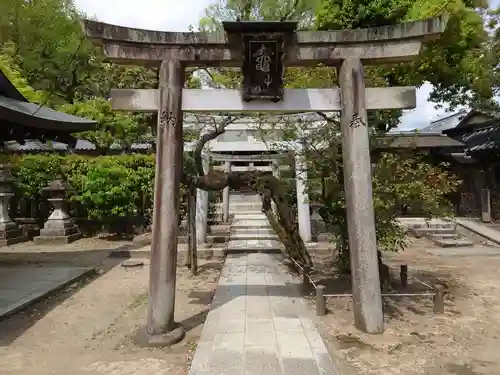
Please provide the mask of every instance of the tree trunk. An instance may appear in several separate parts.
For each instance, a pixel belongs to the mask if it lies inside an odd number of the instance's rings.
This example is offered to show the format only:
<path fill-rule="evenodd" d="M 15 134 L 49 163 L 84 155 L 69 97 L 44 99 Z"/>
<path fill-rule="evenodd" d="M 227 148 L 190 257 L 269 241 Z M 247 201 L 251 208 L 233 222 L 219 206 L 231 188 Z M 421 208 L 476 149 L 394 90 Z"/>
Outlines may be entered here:
<path fill-rule="evenodd" d="M 244 188 L 250 188 L 261 196 L 263 204 L 263 210 L 271 225 L 285 246 L 285 250 L 288 256 L 294 260 L 302 267 L 312 267 L 312 260 L 302 239 L 299 233 L 297 219 L 285 197 L 286 188 L 282 181 L 271 175 L 258 171 L 254 171 L 243 173 L 222 173 L 213 171 L 206 175 L 198 177 L 196 181 L 196 187 L 202 189 L 207 190 L 218 191 L 223 189 L 227 186 L 232 189 L 237 190 Z M 271 201 L 274 201 L 276 205 L 276 214 L 273 213 Z"/>

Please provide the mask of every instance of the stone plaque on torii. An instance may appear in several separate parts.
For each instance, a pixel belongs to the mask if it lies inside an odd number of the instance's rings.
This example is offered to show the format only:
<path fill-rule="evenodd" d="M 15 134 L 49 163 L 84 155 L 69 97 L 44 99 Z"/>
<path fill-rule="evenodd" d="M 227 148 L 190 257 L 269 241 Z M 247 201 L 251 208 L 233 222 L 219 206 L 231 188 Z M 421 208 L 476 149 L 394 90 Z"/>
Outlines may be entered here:
<path fill-rule="evenodd" d="M 182 112 L 292 112 L 341 111 L 341 123 L 349 242 L 351 261 L 355 324 L 358 329 L 370 333 L 383 332 L 383 314 L 379 279 L 373 207 L 367 110 L 415 108 L 416 102 L 415 87 L 365 88 L 363 65 L 381 64 L 411 61 L 419 55 L 423 43 L 437 37 L 444 31 L 447 21 L 446 16 L 432 19 L 376 28 L 332 31 L 295 31 L 295 22 L 225 22 L 225 32 L 210 33 L 153 31 L 121 27 L 88 20 L 83 22 L 87 37 L 102 45 L 105 54 L 110 60 L 120 63 L 155 65 L 160 67 L 159 89 L 155 90 L 113 90 L 111 96 L 114 109 L 133 111 L 159 111 L 158 121 L 153 229 L 151 256 L 149 305 L 146 331 L 149 343 L 169 343 L 181 339 L 183 330 L 174 323 L 175 284 L 178 228 L 179 196 L 183 151 Z M 242 66 L 245 76 L 243 90 L 210 90 L 184 89 L 184 68 L 190 66 L 200 67 L 231 66 Z M 314 66 L 320 63 L 339 69 L 339 88 L 325 89 L 283 89 L 282 75 L 284 66 Z"/>

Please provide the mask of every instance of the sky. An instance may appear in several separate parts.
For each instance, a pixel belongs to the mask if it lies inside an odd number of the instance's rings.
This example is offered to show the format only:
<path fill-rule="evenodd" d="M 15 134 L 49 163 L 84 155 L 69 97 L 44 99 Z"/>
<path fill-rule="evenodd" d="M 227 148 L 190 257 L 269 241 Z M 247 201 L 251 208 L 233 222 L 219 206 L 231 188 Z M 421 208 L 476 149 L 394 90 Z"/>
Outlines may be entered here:
<path fill-rule="evenodd" d="M 95 17 L 100 21 L 117 25 L 147 29 L 170 31 L 187 31 L 190 25 L 197 26 L 199 20 L 203 15 L 204 9 L 214 1 L 212 0 L 143 0 L 139 1 L 133 0 L 74 0 L 76 6 L 88 16 Z M 432 121 L 449 114 L 443 109 L 436 109 L 435 104 L 427 101 L 432 88 L 431 84 L 425 84 L 417 90 L 417 107 L 412 110 L 405 111 L 401 119 L 400 130 L 408 130 L 425 127 Z M 498 3 L 499 0 L 494 0 L 493 3 Z"/>

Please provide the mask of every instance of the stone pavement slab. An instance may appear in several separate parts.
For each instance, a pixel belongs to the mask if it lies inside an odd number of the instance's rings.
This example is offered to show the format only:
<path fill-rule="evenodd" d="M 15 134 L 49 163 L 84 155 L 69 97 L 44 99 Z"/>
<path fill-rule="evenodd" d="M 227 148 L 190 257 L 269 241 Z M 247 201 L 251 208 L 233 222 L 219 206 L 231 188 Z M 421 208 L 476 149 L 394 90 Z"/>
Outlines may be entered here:
<path fill-rule="evenodd" d="M 16 312 L 31 303 L 34 303 L 52 292 L 60 289 L 79 278 L 94 272 L 94 269 L 89 268 L 62 266 L 53 267 L 26 265 L 21 266 L 0 266 L 0 319 Z"/>
<path fill-rule="evenodd" d="M 476 245 L 476 246 L 460 248 L 442 248 L 426 249 L 427 253 L 434 255 L 443 256 L 452 256 L 457 257 L 462 256 L 466 257 L 479 256 L 500 256 L 500 247 L 489 247 Z"/>
<path fill-rule="evenodd" d="M 243 240 L 235 239 L 236 240 L 230 239 L 227 248 L 227 253 L 238 252 L 262 251 L 265 252 L 280 252 L 281 247 L 280 242 L 270 239 L 259 239 L 247 239 Z"/>
<path fill-rule="evenodd" d="M 455 219 L 456 223 L 465 228 L 473 232 L 498 245 L 500 245 L 500 231 L 489 227 L 478 221 L 464 218 Z"/>
<path fill-rule="evenodd" d="M 223 374 L 266 375 L 334 375 L 338 374 L 314 322 L 313 317 L 300 294 L 297 282 L 282 269 L 282 254 L 257 253 L 228 254 L 210 310 L 206 320 L 190 370 L 188 375 L 219 375 Z"/>

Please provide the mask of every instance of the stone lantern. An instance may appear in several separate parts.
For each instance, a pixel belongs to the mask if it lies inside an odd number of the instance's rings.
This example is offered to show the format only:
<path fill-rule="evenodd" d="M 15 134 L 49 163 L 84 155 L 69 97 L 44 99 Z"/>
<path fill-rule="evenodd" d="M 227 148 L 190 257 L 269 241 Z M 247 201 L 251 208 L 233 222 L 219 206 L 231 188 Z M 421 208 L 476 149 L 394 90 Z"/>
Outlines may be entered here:
<path fill-rule="evenodd" d="M 27 241 L 27 237 L 23 235 L 23 230 L 9 217 L 9 211 L 10 201 L 14 195 L 14 179 L 10 172 L 9 166 L 0 163 L 0 246 L 6 246 L 22 242 Z"/>
<path fill-rule="evenodd" d="M 78 228 L 70 217 L 66 211 L 67 193 L 71 190 L 71 186 L 60 177 L 59 177 L 40 190 L 47 196 L 48 201 L 53 205 L 54 209 L 48 218 L 43 229 L 40 230 L 40 236 L 34 238 L 34 242 L 37 244 L 65 244 L 73 242 L 81 238 L 82 236 Z"/>
<path fill-rule="evenodd" d="M 326 229 L 326 226 L 322 218 L 319 213 L 320 209 L 322 206 L 321 204 L 314 202 L 310 204 L 311 216 L 311 226 L 312 236 L 315 242 L 324 242 L 328 241 L 328 233 Z"/>

